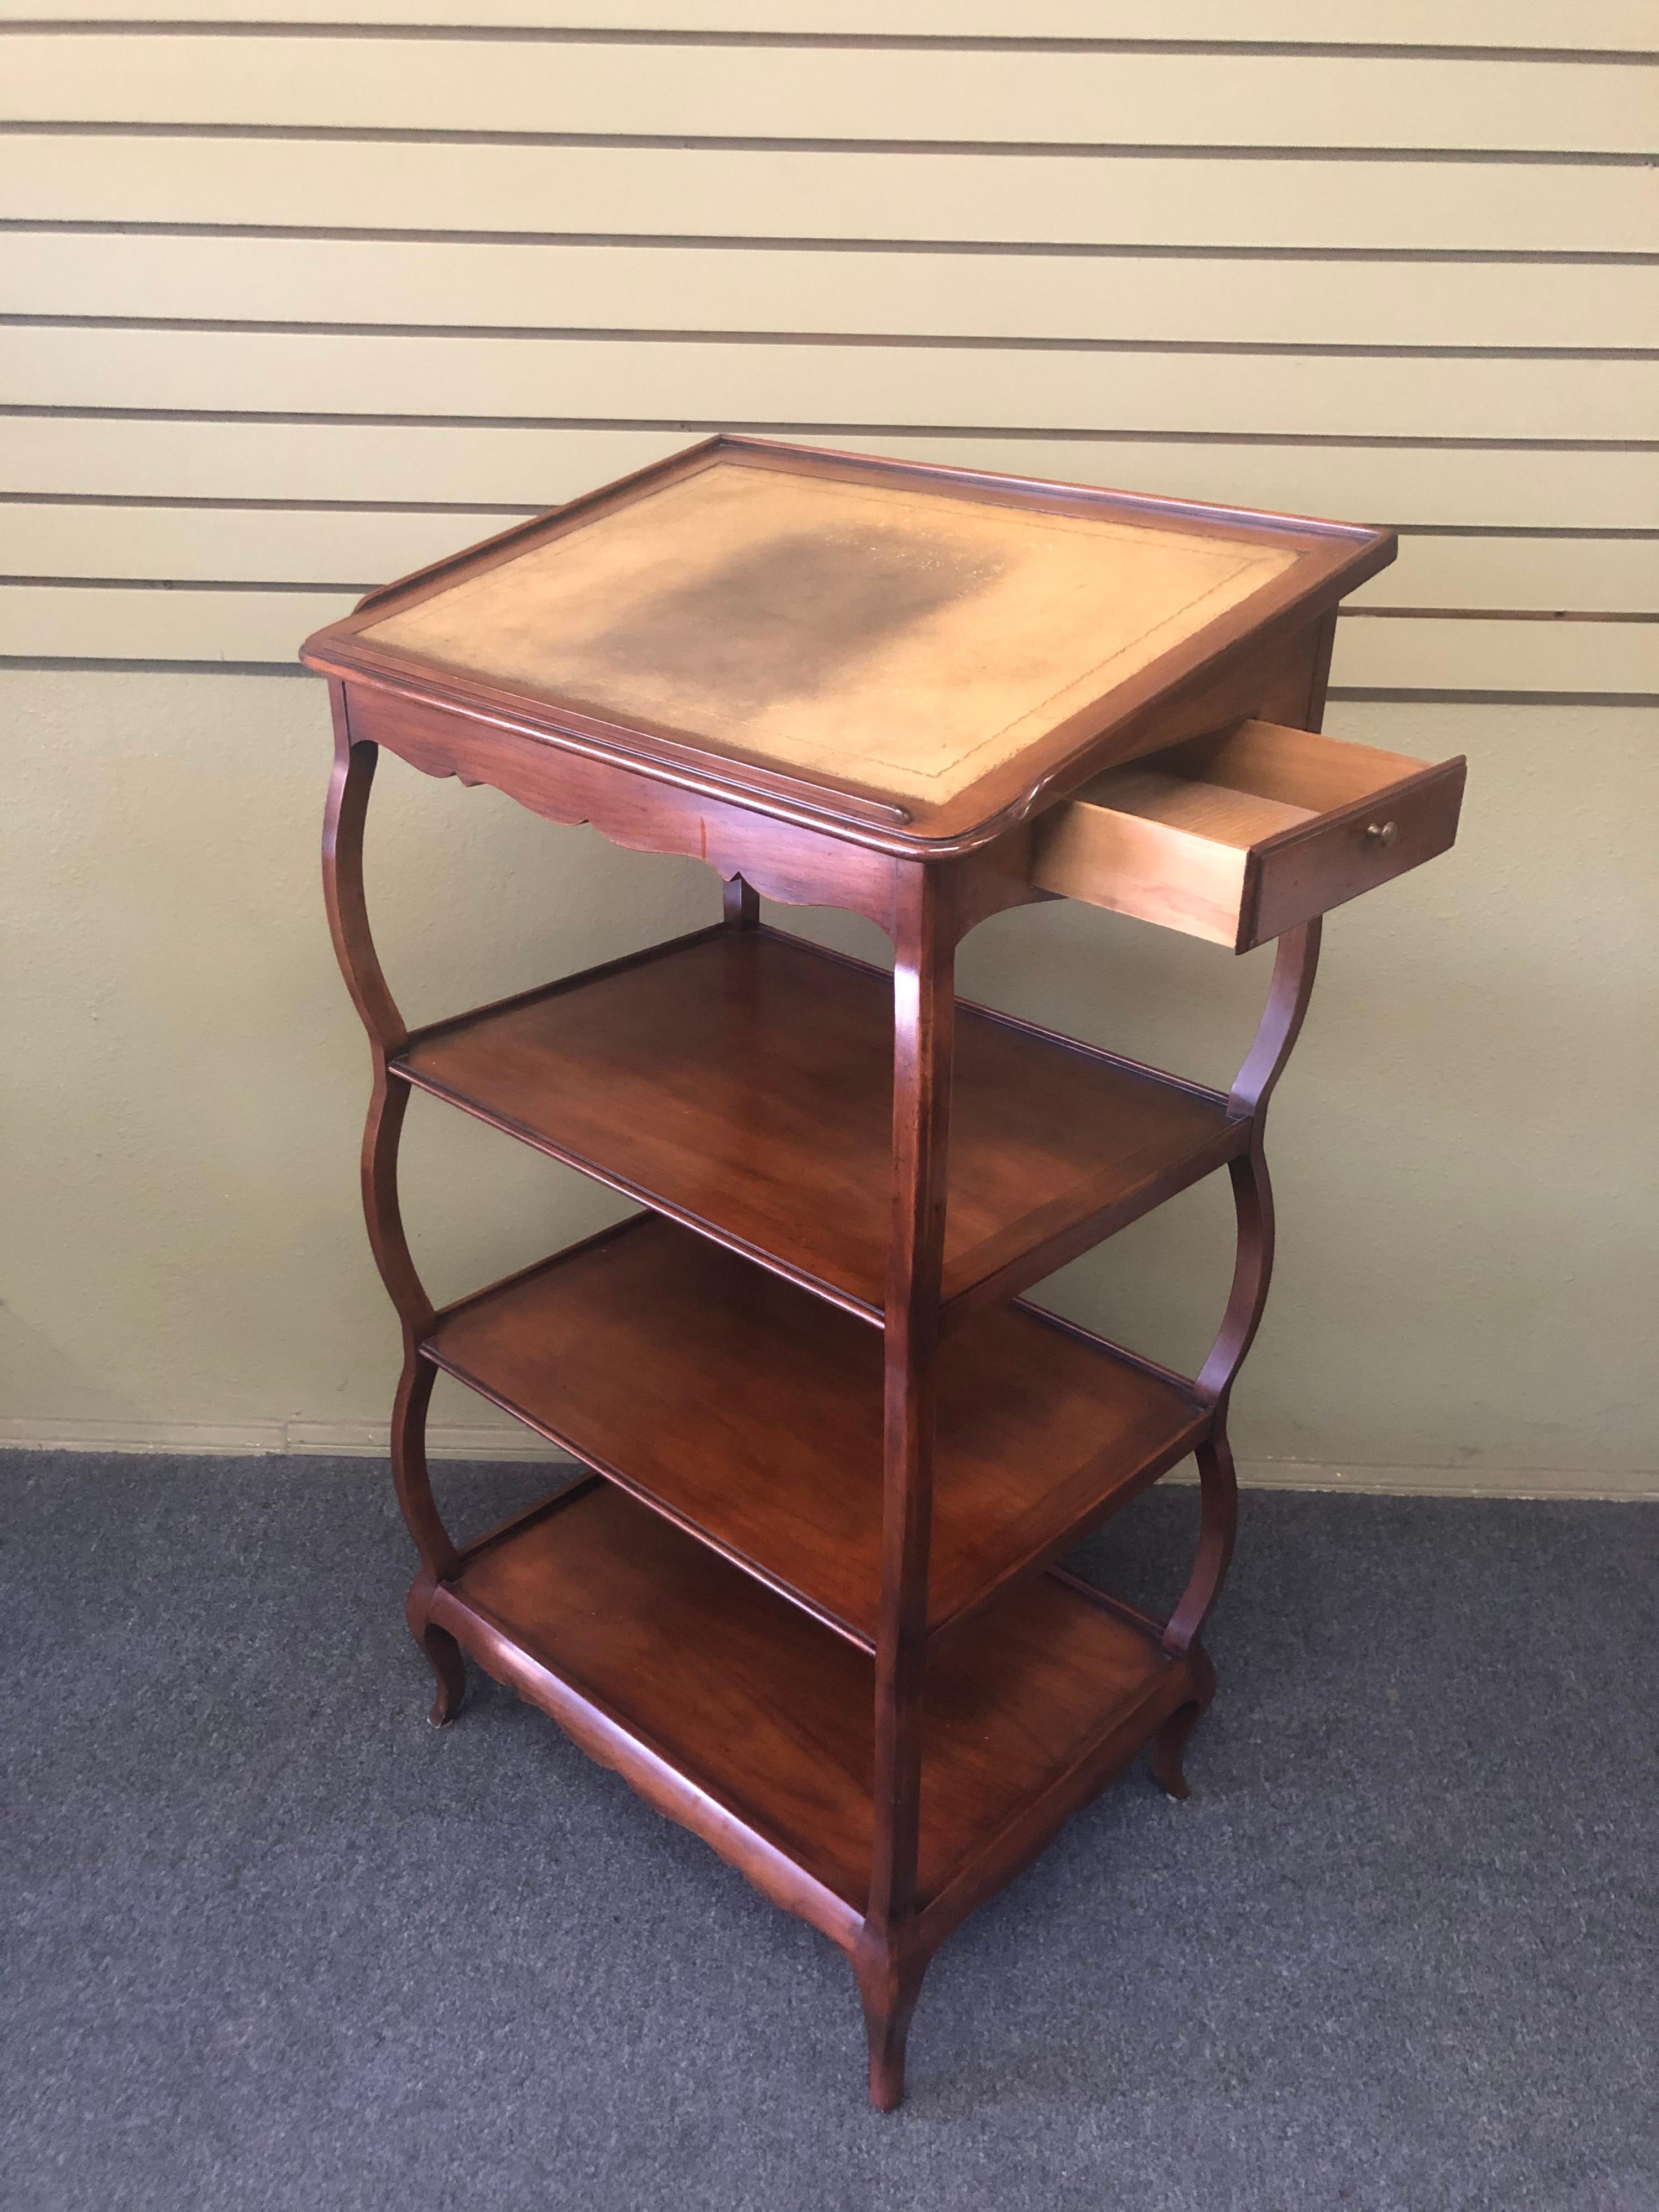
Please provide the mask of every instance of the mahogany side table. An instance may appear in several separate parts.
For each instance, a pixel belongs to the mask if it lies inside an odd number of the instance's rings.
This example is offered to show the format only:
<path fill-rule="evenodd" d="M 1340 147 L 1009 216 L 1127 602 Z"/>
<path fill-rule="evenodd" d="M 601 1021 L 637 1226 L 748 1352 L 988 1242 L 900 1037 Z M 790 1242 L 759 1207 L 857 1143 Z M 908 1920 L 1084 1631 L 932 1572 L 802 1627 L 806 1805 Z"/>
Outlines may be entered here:
<path fill-rule="evenodd" d="M 457 1713 L 469 1656 L 848 1954 L 864 2001 L 872 2101 L 901 2101 L 908 2024 L 931 1954 L 1146 1746 L 1161 1787 L 1183 1796 L 1182 1749 L 1215 1685 L 1200 1634 L 1229 1565 L 1237 1514 L 1227 1401 L 1264 1307 L 1273 1242 L 1263 1119 L 1308 1006 L 1323 913 L 1443 852 L 1455 838 L 1464 763 L 1428 765 L 1318 735 L 1337 601 L 1394 557 L 1389 532 L 720 436 L 386 589 L 307 641 L 302 658 L 330 678 L 337 744 L 323 863 L 334 943 L 374 1057 L 362 1179 L 370 1243 L 404 1333 L 390 1442 L 398 1498 L 421 1561 L 407 1614 L 438 1681 L 434 1723 Z M 634 848 L 706 860 L 726 885 L 720 925 L 411 1032 L 389 993 L 368 933 L 360 861 L 378 748 Z M 1279 941 L 1267 1011 L 1226 1094 L 955 1000 L 954 949 L 990 915 L 1063 895 L 1243 950 Z M 611 1185 L 641 1207 L 619 1225 L 437 1311 L 415 1268 L 398 1216 L 398 1133 L 416 1086 Z M 1237 1206 L 1237 1270 L 1218 1336 L 1197 1376 L 1178 1376 L 1027 1303 L 1021 1293 L 1100 1240 L 1224 1164 Z M 574 1455 L 586 1475 L 475 1543 L 454 1542 L 434 1507 L 422 1445 L 427 1403 L 441 1367 Z M 1200 1525 L 1190 1581 L 1168 1620 L 1152 1620 L 1054 1564 L 1068 1546 L 1191 1454 L 1200 1473 Z M 893 942 L 892 976 L 761 924 L 760 896 L 866 915 Z"/>

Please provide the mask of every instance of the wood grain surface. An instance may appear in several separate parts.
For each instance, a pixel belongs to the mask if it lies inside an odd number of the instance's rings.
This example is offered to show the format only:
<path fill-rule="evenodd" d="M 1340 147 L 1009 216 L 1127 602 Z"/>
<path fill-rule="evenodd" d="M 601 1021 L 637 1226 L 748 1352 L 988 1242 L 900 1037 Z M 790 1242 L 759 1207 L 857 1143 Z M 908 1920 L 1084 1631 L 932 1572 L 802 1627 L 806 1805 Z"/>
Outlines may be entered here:
<path fill-rule="evenodd" d="M 872 1849 L 872 1660 L 611 1486 L 601 1484 L 468 1562 L 453 1586 L 458 1595 L 671 1760 L 698 1786 L 861 1912 L 867 1899 Z M 920 1888 L 925 1902 L 1125 1714 L 1170 1698 L 1184 1675 L 1151 1640 L 1065 1585 L 1045 1577 L 1014 1594 L 956 1640 L 929 1672 L 925 1708 Z"/>
<path fill-rule="evenodd" d="M 874 1318 L 884 1305 L 892 1079 L 892 994 L 888 978 L 768 930 L 705 940 L 422 1033 L 397 1060 L 406 1077 Z M 945 1294 L 959 1298 L 1023 1261 L 1022 1284 L 1039 1279 L 1048 1246 L 1113 1206 L 1139 1208 L 1225 1159 L 1241 1139 L 1218 1101 L 1134 1073 L 1100 1056 L 963 1008 L 958 1014 Z"/>
<path fill-rule="evenodd" d="M 861 1322 L 671 1223 L 647 1218 L 444 1314 L 428 1343 L 438 1363 L 594 1467 L 696 1529 L 761 1578 L 778 1584 L 867 1649 L 873 1645 L 879 1577 L 882 1353 L 879 1338 Z M 1208 1419 L 1194 1395 L 1017 1305 L 984 1314 L 951 1336 L 942 1355 L 928 1626 L 937 1632 L 985 1601 L 1009 1577 L 1051 1556 L 1080 1528 L 1128 1498 L 1192 1445 Z"/>

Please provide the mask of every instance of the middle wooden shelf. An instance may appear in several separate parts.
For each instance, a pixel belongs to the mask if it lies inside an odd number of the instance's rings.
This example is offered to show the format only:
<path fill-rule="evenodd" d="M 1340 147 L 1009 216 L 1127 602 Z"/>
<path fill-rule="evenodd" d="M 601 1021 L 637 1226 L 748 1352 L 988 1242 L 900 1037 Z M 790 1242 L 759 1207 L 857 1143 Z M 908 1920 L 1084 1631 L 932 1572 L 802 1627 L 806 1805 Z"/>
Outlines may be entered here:
<path fill-rule="evenodd" d="M 880 1583 L 883 1340 L 859 1320 L 669 1221 L 643 1214 L 444 1311 L 422 1348 L 439 1365 L 629 1491 L 857 1644 L 874 1648 Z M 1209 1428 L 1212 1411 L 1191 1388 L 1037 1310 L 1014 1303 L 980 1316 L 946 1341 L 940 1356 L 928 1628 L 933 1635 L 957 1626 L 1021 1573 L 1045 1561 L 1185 1456 Z"/>
<path fill-rule="evenodd" d="M 874 1322 L 883 1318 L 891 1218 L 893 994 L 888 975 L 769 928 L 714 928 L 418 1031 L 392 1062 L 396 1073 Z M 971 1005 L 957 1006 L 943 1289 L 945 1325 L 1022 1290 L 1246 1149 L 1252 1125 L 1219 1094 Z"/>

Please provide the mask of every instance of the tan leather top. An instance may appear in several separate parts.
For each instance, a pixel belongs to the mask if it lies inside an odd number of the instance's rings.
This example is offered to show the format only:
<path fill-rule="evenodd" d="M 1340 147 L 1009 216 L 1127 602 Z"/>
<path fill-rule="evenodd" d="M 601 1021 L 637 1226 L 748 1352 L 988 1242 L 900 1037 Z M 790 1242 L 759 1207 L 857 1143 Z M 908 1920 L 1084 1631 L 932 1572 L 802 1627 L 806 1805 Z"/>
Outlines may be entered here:
<path fill-rule="evenodd" d="M 855 781 L 899 799 L 943 802 L 1285 571 L 1299 556 L 1295 548 L 1185 530 L 1052 513 L 871 482 L 848 482 L 717 461 L 365 629 L 369 641 L 605 715 L 645 720 L 817 779 Z"/>

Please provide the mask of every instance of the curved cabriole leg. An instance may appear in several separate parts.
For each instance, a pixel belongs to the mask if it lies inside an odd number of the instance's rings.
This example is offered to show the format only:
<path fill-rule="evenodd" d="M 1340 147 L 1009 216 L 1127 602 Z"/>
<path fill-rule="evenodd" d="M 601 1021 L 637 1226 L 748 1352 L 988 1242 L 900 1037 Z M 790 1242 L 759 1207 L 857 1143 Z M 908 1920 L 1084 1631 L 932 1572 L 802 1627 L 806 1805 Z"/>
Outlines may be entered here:
<path fill-rule="evenodd" d="M 1191 1792 L 1182 1765 L 1186 1744 L 1205 1708 L 1191 1701 L 1178 1708 L 1162 1725 L 1154 1737 L 1152 1755 L 1152 1771 L 1159 1789 L 1173 1800 L 1185 1800 Z"/>
<path fill-rule="evenodd" d="M 1231 1391 L 1259 1328 L 1269 1291 L 1275 1244 L 1275 1227 L 1273 1194 L 1258 1127 L 1248 1152 L 1228 1164 L 1237 1219 L 1237 1258 L 1227 1305 L 1216 1338 L 1198 1378 L 1198 1394 L 1217 1407 L 1217 1427 L 1222 1427 Z"/>
<path fill-rule="evenodd" d="M 1173 1656 L 1188 1656 L 1197 1646 L 1201 1631 L 1224 1583 L 1235 1546 L 1237 1521 L 1237 1490 L 1234 1465 L 1224 1432 L 1218 1430 L 1197 1446 L 1195 1454 L 1200 1478 L 1200 1530 L 1195 1559 L 1187 1587 L 1163 1634 L 1163 1648 Z"/>
<path fill-rule="evenodd" d="M 447 1579 L 459 1566 L 459 1555 L 440 1516 L 433 1494 L 425 1448 L 426 1419 L 437 1371 L 434 1364 L 410 1346 L 395 1398 L 391 1430 L 391 1452 L 394 1486 L 402 1516 L 419 1552 L 424 1580 L 429 1583 Z"/>
<path fill-rule="evenodd" d="M 927 1957 L 872 1940 L 853 1960 L 859 1982 L 868 2040 L 870 2102 L 876 2110 L 887 2113 L 897 2109 L 904 2097 L 907 2036 L 927 1962 Z"/>
<path fill-rule="evenodd" d="M 1255 1038 L 1232 1086 L 1229 1103 L 1234 1113 L 1262 1114 L 1295 1046 L 1306 1016 L 1316 975 L 1322 932 L 1321 920 L 1317 918 L 1285 933 L 1278 941 L 1267 999 Z"/>
<path fill-rule="evenodd" d="M 1216 1407 L 1215 1431 L 1224 1451 L 1224 1419 L 1229 1395 L 1259 1327 L 1269 1289 L 1274 1251 L 1273 1192 L 1263 1148 L 1267 1106 L 1297 1041 L 1308 1008 L 1317 966 L 1322 929 L 1317 920 L 1285 933 L 1279 945 L 1268 998 L 1258 1031 L 1230 1095 L 1230 1110 L 1252 1120 L 1248 1150 L 1229 1164 L 1238 1230 L 1235 1271 L 1222 1323 L 1198 1378 L 1199 1393 Z"/>
<path fill-rule="evenodd" d="M 419 1554 L 422 1571 L 407 1603 L 410 1626 L 433 1668 L 439 1691 L 430 1717 L 440 1726 L 453 1717 L 465 1692 L 465 1663 L 456 1639 L 428 1620 L 426 1603 L 434 1585 L 456 1571 L 459 1559 L 433 1498 L 425 1452 L 425 1420 L 437 1370 L 420 1350 L 435 1316 L 411 1258 L 401 1218 L 397 1182 L 398 1155 L 410 1086 L 390 1065 L 410 1034 L 385 980 L 368 927 L 362 872 L 363 834 L 377 757 L 374 744 L 353 743 L 345 687 L 331 684 L 336 741 L 335 762 L 324 823 L 322 856 L 325 896 L 338 963 L 371 1044 L 374 1080 L 361 1154 L 362 1197 L 369 1240 L 378 1267 L 403 1326 L 405 1354 L 390 1429 L 392 1472 L 400 1511 Z"/>
<path fill-rule="evenodd" d="M 1175 1798 L 1188 1795 L 1182 1761 L 1191 1732 L 1214 1695 L 1215 1673 L 1199 1638 L 1224 1585 L 1234 1550 L 1237 1522 L 1237 1481 L 1225 1428 L 1231 1392 L 1259 1328 L 1268 1293 L 1274 1252 L 1273 1198 L 1262 1144 L 1267 1106 L 1303 1027 L 1313 988 L 1320 951 L 1321 924 L 1316 919 L 1280 938 L 1267 1003 L 1258 1030 L 1230 1094 L 1230 1110 L 1252 1119 L 1248 1151 L 1229 1164 L 1238 1234 L 1236 1262 L 1225 1312 L 1198 1380 L 1198 1394 L 1212 1406 L 1211 1432 L 1195 1449 L 1201 1488 L 1200 1537 L 1189 1581 L 1163 1633 L 1164 1650 L 1186 1660 L 1194 1677 L 1195 1695 L 1167 1717 L 1153 1740 L 1152 1771 L 1160 1787 Z"/>
<path fill-rule="evenodd" d="M 1212 1700 L 1215 1685 L 1214 1671 L 1202 1649 L 1196 1647 L 1187 1656 L 1197 1675 L 1196 1695 L 1170 1715 L 1158 1730 L 1152 1748 L 1152 1771 L 1158 1785 L 1171 1798 L 1182 1801 L 1190 1794 L 1183 1767 L 1184 1753 L 1192 1732 Z"/>
<path fill-rule="evenodd" d="M 434 1727 L 446 1725 L 459 1711 L 465 1690 L 465 1658 L 454 1638 L 430 1620 L 427 1605 L 435 1583 L 454 1570 L 459 1560 L 433 1498 L 425 1450 L 425 1426 L 436 1370 L 433 1363 L 411 1349 L 398 1384 L 391 1430 L 392 1460 L 395 1488 L 403 1517 L 420 1551 L 422 1571 L 409 1594 L 405 1613 L 412 1635 L 423 1650 L 437 1680 L 437 1696 L 428 1717 Z"/>
<path fill-rule="evenodd" d="M 410 1085 L 382 1064 L 377 1066 L 373 1095 L 364 1131 L 361 1158 L 361 1190 L 368 1234 L 377 1267 L 403 1324 L 406 1346 L 418 1343 L 431 1329 L 435 1315 L 415 1267 L 403 1224 L 398 1188 L 398 1162 L 402 1131 L 411 1092 Z"/>
<path fill-rule="evenodd" d="M 1187 1741 L 1214 1696 L 1215 1671 L 1199 1639 L 1205 1623 L 1224 1585 L 1234 1549 L 1237 1522 L 1237 1492 L 1234 1466 L 1224 1429 L 1218 1428 L 1196 1449 L 1201 1489 L 1200 1537 L 1193 1569 L 1183 1595 L 1166 1626 L 1162 1641 L 1165 1651 L 1185 1659 L 1194 1678 L 1194 1696 L 1165 1719 L 1154 1739 L 1151 1767 L 1158 1786 L 1171 1797 L 1182 1800 L 1189 1794 L 1182 1764 Z"/>
<path fill-rule="evenodd" d="M 438 1696 L 429 1717 L 434 1725 L 445 1725 L 459 1710 L 465 1690 L 465 1663 L 454 1638 L 427 1620 L 423 1601 L 434 1585 L 458 1571 L 459 1557 L 434 1498 L 425 1447 L 427 1416 L 438 1369 L 419 1349 L 423 1296 L 404 1242 L 396 1196 L 396 1152 L 408 1085 L 398 1081 L 389 1087 L 382 1070 L 365 1138 L 362 1188 L 372 1244 L 383 1276 L 404 1319 L 405 1359 L 395 1397 L 390 1433 L 392 1470 L 399 1511 L 420 1556 L 421 1573 L 408 1600 L 409 1622 L 438 1680 Z"/>
<path fill-rule="evenodd" d="M 436 1695 L 427 1716 L 431 1725 L 440 1729 L 453 1721 L 462 1706 L 466 1689 L 465 1660 L 458 1640 L 428 1618 L 425 1605 L 432 1586 L 422 1577 L 410 1591 L 405 1609 L 410 1632 L 427 1656 L 436 1680 Z"/>
<path fill-rule="evenodd" d="M 385 980 L 368 927 L 362 876 L 362 848 L 367 811 L 379 750 L 371 743 L 353 744 L 343 684 L 330 684 L 335 732 L 335 757 L 325 811 L 322 843 L 322 867 L 325 907 L 341 973 L 378 1058 L 396 1051 L 406 1040 L 408 1030 Z"/>

